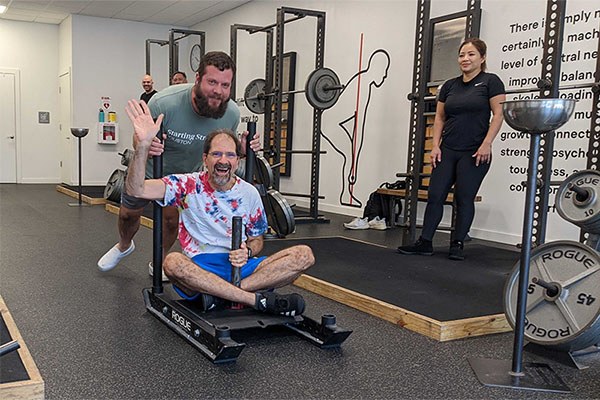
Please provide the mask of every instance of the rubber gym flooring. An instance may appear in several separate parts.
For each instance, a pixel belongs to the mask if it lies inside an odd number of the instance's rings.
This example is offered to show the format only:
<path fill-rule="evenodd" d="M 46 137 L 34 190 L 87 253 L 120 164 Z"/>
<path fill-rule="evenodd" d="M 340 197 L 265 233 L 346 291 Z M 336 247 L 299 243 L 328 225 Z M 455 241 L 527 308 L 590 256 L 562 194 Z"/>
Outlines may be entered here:
<path fill-rule="evenodd" d="M 95 262 L 117 239 L 116 216 L 105 211 L 103 206 L 69 207 L 72 198 L 57 192 L 54 185 L 23 185 L 1 184 L 0 190 L 0 292 L 45 382 L 46 399 L 244 398 L 333 399 L 359 398 L 412 399 L 509 399 L 600 398 L 600 354 L 579 358 L 589 369 L 578 370 L 548 361 L 526 352 L 525 361 L 548 362 L 573 391 L 570 395 L 484 387 L 477 380 L 467 360 L 470 356 L 509 360 L 512 354 L 513 334 L 506 333 L 440 343 L 370 315 L 293 286 L 281 290 L 300 292 L 308 302 L 306 315 L 316 318 L 325 313 L 335 313 L 339 325 L 355 331 L 339 350 L 321 350 L 286 331 L 264 330 L 249 332 L 244 350 L 235 364 L 213 365 L 171 330 L 146 312 L 140 290 L 151 285 L 147 264 L 151 257 L 151 231 L 143 227 L 136 237 L 136 251 L 112 271 L 104 274 L 97 271 Z M 345 231 L 341 226 L 349 217 L 328 214 L 331 224 L 300 224 L 294 237 L 342 236 L 383 245 L 392 250 L 399 244 L 400 231 Z M 435 245 L 445 252 L 448 238 L 440 232 Z M 474 240 L 466 245 L 466 255 L 471 246 L 505 247 Z M 410 287 L 410 282 L 398 282 L 398 291 Z M 447 267 L 450 271 L 456 264 L 448 262 Z M 476 292 L 472 302 L 480 301 Z"/>
<path fill-rule="evenodd" d="M 268 241 L 265 245 L 266 252 L 271 253 L 282 248 L 298 244 L 307 244 L 312 248 L 316 259 L 316 266 L 307 272 L 308 275 L 343 287 L 368 296 L 441 321 L 447 321 L 503 313 L 502 297 L 504 277 L 508 275 L 520 254 L 516 252 L 500 249 L 490 252 L 488 247 L 480 244 L 473 244 L 469 249 L 469 257 L 463 262 L 449 262 L 446 257 L 446 252 L 438 251 L 433 257 L 411 256 L 402 256 L 394 250 L 340 237 Z M 471 301 L 475 297 L 479 301 Z"/>

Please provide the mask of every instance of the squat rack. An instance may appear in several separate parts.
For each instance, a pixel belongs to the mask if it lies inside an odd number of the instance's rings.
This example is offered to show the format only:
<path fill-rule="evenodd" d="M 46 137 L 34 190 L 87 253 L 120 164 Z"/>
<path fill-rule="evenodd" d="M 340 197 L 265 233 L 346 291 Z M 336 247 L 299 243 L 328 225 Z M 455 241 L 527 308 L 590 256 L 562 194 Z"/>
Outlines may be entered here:
<path fill-rule="evenodd" d="M 205 55 L 205 32 L 192 30 L 178 29 L 169 29 L 169 40 L 147 39 L 145 43 L 145 62 L 146 74 L 151 74 L 151 45 L 156 44 L 161 47 L 169 44 L 169 74 L 168 81 L 170 84 L 170 80 L 173 74 L 179 70 L 179 46 L 178 41 L 192 35 L 199 36 L 198 43 L 201 49 L 201 56 Z"/>
<path fill-rule="evenodd" d="M 317 18 L 316 35 L 315 62 L 315 69 L 324 68 L 325 30 L 325 12 L 287 7 L 280 7 L 277 12 L 276 35 L 276 53 L 274 73 L 274 80 L 278 88 L 283 88 L 284 79 L 283 72 L 284 46 L 285 24 L 308 16 Z M 322 116 L 323 110 L 313 108 L 313 124 L 311 154 L 311 168 L 310 191 L 308 195 L 300 194 L 282 193 L 297 197 L 310 197 L 309 216 L 296 216 L 295 221 L 300 222 L 330 222 L 318 213 L 320 156 L 321 150 L 320 144 Z M 277 90 L 274 99 L 274 119 L 275 124 L 274 137 L 275 157 L 279 157 L 280 150 L 282 115 L 282 90 Z M 279 188 L 279 169 L 274 172 L 275 188 Z M 286 13 L 295 16 L 286 21 Z"/>
<path fill-rule="evenodd" d="M 242 30 L 252 34 L 258 32 L 263 32 L 266 34 L 265 43 L 266 52 L 265 63 L 265 75 L 267 78 L 265 82 L 265 91 L 272 91 L 272 79 L 268 79 L 272 76 L 272 69 L 273 69 L 271 60 L 273 52 L 273 29 L 271 28 L 266 29 L 263 27 L 253 25 L 237 24 L 233 24 L 230 28 L 230 56 L 237 67 L 237 55 L 238 31 Z M 268 139 L 270 134 L 270 130 L 272 114 L 271 112 L 265 112 L 264 116 L 265 116 L 263 134 L 265 148 L 268 148 Z M 236 94 L 236 77 L 234 76 L 232 83 L 231 96 L 237 103 Z M 272 97 L 267 97 L 265 100 L 265 110 L 272 110 Z"/>
<path fill-rule="evenodd" d="M 325 30 L 325 12 L 287 7 L 277 8 L 277 18 L 276 23 L 261 27 L 246 25 L 232 25 L 231 30 L 231 51 L 232 57 L 237 54 L 237 31 L 241 29 L 253 34 L 259 32 L 267 32 L 267 40 L 266 63 L 265 70 L 266 92 L 275 94 L 265 99 L 264 148 L 272 148 L 271 154 L 264 154 L 271 164 L 278 162 L 281 152 L 282 108 L 283 98 L 284 76 L 283 72 L 284 54 L 285 24 L 307 17 L 313 17 L 317 18 L 315 60 L 315 69 L 323 68 L 324 64 Z M 321 148 L 320 144 L 321 134 L 321 122 L 323 110 L 319 109 L 313 109 L 312 145 L 310 150 L 306 151 L 302 150 L 297 151 L 293 150 L 286 151 L 292 154 L 311 154 L 310 194 L 282 193 L 281 194 L 294 197 L 306 197 L 310 199 L 309 216 L 294 216 L 295 221 L 299 223 L 306 222 L 330 222 L 318 213 L 318 201 L 325 197 L 319 196 L 319 177 Z M 278 191 L 280 184 L 280 172 L 278 168 L 273 168 L 273 187 Z M 272 31 L 274 27 L 276 43 L 274 68 L 270 65 L 273 52 Z M 273 136 L 271 139 L 271 121 L 274 125 Z M 287 14 L 293 15 L 288 19 Z M 271 87 L 273 81 L 275 86 Z"/>

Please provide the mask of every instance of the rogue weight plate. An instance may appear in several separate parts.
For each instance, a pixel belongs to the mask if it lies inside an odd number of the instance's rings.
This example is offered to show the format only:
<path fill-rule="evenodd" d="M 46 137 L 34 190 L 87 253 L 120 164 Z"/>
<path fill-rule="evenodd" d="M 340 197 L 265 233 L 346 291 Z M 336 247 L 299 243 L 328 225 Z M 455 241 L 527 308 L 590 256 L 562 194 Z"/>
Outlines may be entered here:
<path fill-rule="evenodd" d="M 577 242 L 569 241 L 556 241 L 539 246 L 532 251 L 528 284 L 524 335 L 528 341 L 562 351 L 576 351 L 598 343 L 600 339 L 600 271 L 600 255 L 589 247 Z M 515 326 L 520 269 L 520 262 L 518 262 L 509 277 L 504 291 L 504 305 L 506 317 L 511 326 Z M 542 280 L 554 287 L 556 291 L 544 288 L 533 280 Z"/>
<path fill-rule="evenodd" d="M 268 189 L 273 186 L 274 178 L 273 171 L 269 163 L 266 158 L 258 155 L 257 154 L 256 159 L 257 171 L 255 172 L 256 180 L 260 184 L 264 185 L 264 187 Z"/>
<path fill-rule="evenodd" d="M 593 170 L 583 170 L 575 173 L 566 178 L 557 191 L 555 198 L 555 203 L 557 211 L 562 218 L 580 227 L 586 231 L 592 233 L 600 233 L 600 172 Z"/>
<path fill-rule="evenodd" d="M 258 78 L 251 81 L 246 87 L 244 93 L 244 102 L 247 108 L 252 112 L 256 114 L 264 114 L 266 105 L 265 94 L 266 81 L 262 78 Z"/>
<path fill-rule="evenodd" d="M 105 187 L 104 194 L 104 198 L 111 201 L 119 203 L 121 199 L 121 194 L 124 189 L 126 176 L 126 172 L 117 168 L 111 175 Z"/>
<path fill-rule="evenodd" d="M 134 153 L 133 150 L 129 149 L 125 149 L 123 153 L 119 153 L 117 154 L 121 155 L 121 165 L 128 167 L 128 166 L 133 158 Z"/>
<path fill-rule="evenodd" d="M 308 78 L 305 87 L 305 96 L 310 105 L 316 109 L 328 109 L 335 105 L 341 94 L 340 81 L 337 75 L 333 70 L 326 68 L 320 68 L 313 71 Z"/>
<path fill-rule="evenodd" d="M 267 190 L 267 200 L 271 206 L 272 212 L 267 215 L 268 222 L 272 229 L 280 236 L 286 236 L 294 232 L 295 228 L 295 222 L 293 212 L 287 201 L 278 191 L 271 189 Z"/>

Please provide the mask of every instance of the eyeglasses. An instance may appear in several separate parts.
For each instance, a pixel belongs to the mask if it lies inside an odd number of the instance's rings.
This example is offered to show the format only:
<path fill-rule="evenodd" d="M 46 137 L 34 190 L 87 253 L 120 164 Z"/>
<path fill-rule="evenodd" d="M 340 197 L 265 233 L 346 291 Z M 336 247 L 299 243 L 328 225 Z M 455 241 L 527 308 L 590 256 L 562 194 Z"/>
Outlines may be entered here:
<path fill-rule="evenodd" d="M 238 155 L 234 152 L 228 152 L 214 151 L 209 153 L 210 156 L 216 159 L 221 159 L 224 154 L 227 159 L 234 159 L 238 157 Z"/>

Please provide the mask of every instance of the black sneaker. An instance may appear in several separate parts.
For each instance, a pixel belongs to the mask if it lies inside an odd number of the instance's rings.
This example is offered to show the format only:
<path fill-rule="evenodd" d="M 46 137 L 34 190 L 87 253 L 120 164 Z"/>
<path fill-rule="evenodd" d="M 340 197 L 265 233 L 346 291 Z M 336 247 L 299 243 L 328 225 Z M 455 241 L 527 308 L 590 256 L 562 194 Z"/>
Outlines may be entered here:
<path fill-rule="evenodd" d="M 432 241 L 427 240 L 420 237 L 413 245 L 405 246 L 398 247 L 398 252 L 402 254 L 409 255 L 424 255 L 429 256 L 433 255 Z"/>
<path fill-rule="evenodd" d="M 448 258 L 452 260 L 456 260 L 460 261 L 465 259 L 463 252 L 464 245 L 463 241 L 453 240 L 450 245 Z"/>
<path fill-rule="evenodd" d="M 220 299 L 211 295 L 204 293 L 200 293 L 197 299 L 197 300 L 201 305 L 203 311 L 209 311 L 215 309 L 219 303 Z"/>
<path fill-rule="evenodd" d="M 295 293 L 283 295 L 273 292 L 263 292 L 261 293 L 256 293 L 256 300 L 255 307 L 257 310 L 273 314 L 288 316 L 300 315 L 304 312 L 305 306 L 305 302 L 301 295 Z"/>

